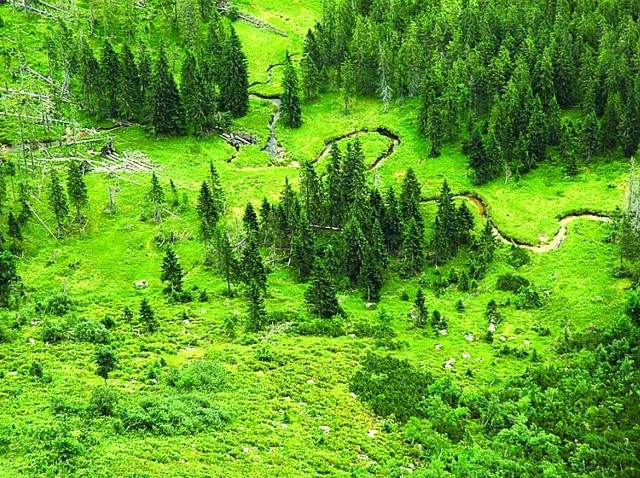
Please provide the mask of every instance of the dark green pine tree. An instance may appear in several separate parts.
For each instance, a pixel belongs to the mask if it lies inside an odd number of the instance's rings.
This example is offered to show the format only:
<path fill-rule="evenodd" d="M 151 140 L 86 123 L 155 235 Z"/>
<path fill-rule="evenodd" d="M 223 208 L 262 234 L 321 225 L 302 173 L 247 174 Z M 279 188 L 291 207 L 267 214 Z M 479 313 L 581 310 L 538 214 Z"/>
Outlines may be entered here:
<path fill-rule="evenodd" d="M 385 214 L 381 221 L 381 226 L 387 250 L 392 255 L 398 254 L 403 241 L 403 231 L 398 202 L 394 191 L 392 187 L 389 187 L 386 197 L 386 201 Z"/>
<path fill-rule="evenodd" d="M 343 114 L 348 115 L 352 112 L 355 99 L 356 89 L 356 72 L 353 63 L 349 58 L 341 65 L 341 77 L 340 82 L 342 94 L 343 106 Z"/>
<path fill-rule="evenodd" d="M 473 170 L 474 174 L 473 180 L 475 184 L 479 185 L 484 184 L 492 179 L 496 176 L 496 169 L 489 159 L 491 159 L 485 148 L 480 126 L 476 126 L 472 130 L 468 145 L 469 157 L 469 167 Z"/>
<path fill-rule="evenodd" d="M 263 330 L 267 323 L 267 313 L 264 304 L 263 291 L 259 283 L 252 281 L 249 285 L 248 293 L 247 326 L 248 331 L 255 332 Z"/>
<path fill-rule="evenodd" d="M 321 181 L 316 172 L 312 163 L 308 161 L 303 163 L 301 172 L 300 191 L 301 198 L 303 202 L 304 208 L 307 212 L 310 224 L 315 225 L 322 224 L 325 215 L 323 209 L 325 202 L 324 193 Z"/>
<path fill-rule="evenodd" d="M 180 265 L 178 256 L 172 248 L 168 246 L 162 264 L 160 277 L 161 281 L 167 284 L 164 290 L 164 294 L 171 295 L 177 292 L 181 292 L 184 274 Z"/>
<path fill-rule="evenodd" d="M 8 233 L 9 237 L 13 238 L 17 242 L 23 241 L 23 237 L 20 223 L 17 217 L 10 211 L 7 218 Z"/>
<path fill-rule="evenodd" d="M 249 202 L 245 208 L 243 219 L 243 223 L 246 235 L 253 235 L 257 237 L 259 230 L 258 218 L 252 204 Z"/>
<path fill-rule="evenodd" d="M 67 190 L 70 202 L 76 209 L 76 220 L 81 221 L 83 217 L 81 212 L 82 208 L 88 206 L 88 191 L 84 179 L 84 175 L 80 163 L 72 160 L 69 164 L 68 169 L 67 186 Z"/>
<path fill-rule="evenodd" d="M 479 252 L 481 260 L 486 264 L 492 262 L 494 257 L 495 251 L 497 244 L 493 229 L 493 225 L 490 220 L 487 220 L 479 238 Z"/>
<path fill-rule="evenodd" d="M 591 110 L 582 121 L 581 136 L 581 142 L 584 147 L 585 158 L 588 162 L 598 153 L 598 120 L 596 114 Z"/>
<path fill-rule="evenodd" d="M 247 286 L 252 287 L 252 282 L 258 285 L 262 291 L 266 291 L 267 285 L 267 278 L 266 273 L 258 247 L 256 238 L 251 234 L 247 239 L 247 243 L 242 252 L 241 267 L 242 265 L 242 280 Z"/>
<path fill-rule="evenodd" d="M 421 186 L 412 168 L 409 168 L 407 171 L 403 181 L 401 194 L 400 197 L 400 209 L 403 221 L 406 223 L 412 218 L 414 218 L 420 227 L 424 227 L 422 215 L 420 211 L 421 191 Z"/>
<path fill-rule="evenodd" d="M 110 118 L 118 118 L 120 109 L 119 106 L 119 100 L 121 97 L 120 83 L 121 85 L 120 72 L 120 62 L 117 54 L 108 40 L 105 40 L 102 51 L 102 55 L 100 67 L 100 77 L 102 85 L 102 113 Z"/>
<path fill-rule="evenodd" d="M 264 197 L 260 207 L 259 222 L 260 237 L 264 245 L 272 243 L 273 239 L 274 229 L 274 217 L 273 208 L 271 204 L 266 197 Z"/>
<path fill-rule="evenodd" d="M 438 202 L 438 208 L 433 229 L 432 247 L 435 254 L 435 262 L 437 266 L 443 264 L 456 255 L 458 248 L 458 233 L 456 209 L 454 205 L 452 195 L 446 180 L 443 184 Z"/>
<path fill-rule="evenodd" d="M 79 67 L 80 71 L 80 79 L 82 94 L 82 104 L 89 114 L 96 115 L 100 115 L 101 105 L 103 97 L 102 91 L 101 70 L 100 65 L 95 56 L 93 51 L 86 41 L 82 41 L 80 48 L 79 46 L 80 63 Z"/>
<path fill-rule="evenodd" d="M 99 377 L 103 378 L 105 382 L 105 387 L 110 373 L 116 368 L 117 363 L 117 359 L 115 353 L 111 347 L 106 345 L 98 348 L 95 354 L 94 359 L 97 365 L 96 373 Z"/>
<path fill-rule="evenodd" d="M 417 292 L 416 297 L 414 304 L 413 314 L 415 319 L 415 326 L 419 328 L 424 328 L 426 325 L 429 316 L 425 297 L 422 289 L 420 287 Z"/>
<path fill-rule="evenodd" d="M 158 322 L 156 318 L 155 313 L 151 307 L 147 299 L 145 297 L 141 302 L 140 306 L 139 311 L 141 322 L 146 332 L 151 333 L 155 332 L 158 327 Z"/>
<path fill-rule="evenodd" d="M 456 212 L 457 239 L 457 243 L 460 245 L 467 245 L 471 243 L 471 231 L 473 230 L 475 221 L 472 213 L 468 207 L 465 201 L 463 201 L 458 208 Z"/>
<path fill-rule="evenodd" d="M 290 55 L 287 53 L 284 65 L 283 90 L 281 109 L 281 114 L 283 122 L 287 127 L 294 128 L 299 128 L 302 124 L 302 111 L 300 101 L 299 92 L 298 77 L 295 69 L 292 63 Z"/>
<path fill-rule="evenodd" d="M 184 129 L 184 111 L 176 84 L 168 64 L 163 46 L 161 46 L 154 73 L 152 84 L 150 99 L 150 105 L 151 121 L 156 135 L 162 134 L 180 135 Z"/>
<path fill-rule="evenodd" d="M 316 315 L 320 318 L 330 318 L 339 314 L 340 310 L 337 298 L 337 293 L 332 274 L 329 271 L 325 263 L 320 260 L 316 260 L 313 268 L 312 281 L 305 293 L 305 302 L 310 312 Z"/>
<path fill-rule="evenodd" d="M 153 75 L 150 56 L 143 43 L 138 57 L 138 72 L 139 78 L 141 106 L 136 119 L 144 123 L 148 123 L 152 121 L 152 109 Z"/>
<path fill-rule="evenodd" d="M 49 204 L 55 217 L 56 221 L 58 236 L 62 236 L 62 227 L 69 214 L 69 208 L 66 195 L 61 183 L 55 170 L 53 170 L 51 174 L 49 190 Z"/>
<path fill-rule="evenodd" d="M 301 72 L 301 79 L 303 95 L 306 100 L 311 100 L 316 98 L 320 92 L 321 77 L 318 65 L 316 59 L 319 56 L 314 33 L 310 30 L 308 30 L 303 50 L 302 57 L 300 64 Z"/>
<path fill-rule="evenodd" d="M 213 200 L 216 206 L 217 210 L 224 214 L 226 207 L 226 200 L 224 190 L 223 190 L 219 175 L 212 161 L 211 160 L 209 164 L 211 187 L 211 192 Z"/>
<path fill-rule="evenodd" d="M 198 201 L 196 209 L 200 220 L 200 236 L 204 242 L 208 242 L 213 236 L 215 231 L 215 227 L 218 221 L 220 214 L 218 209 L 214 201 L 207 182 L 203 181 L 198 198 Z"/>
<path fill-rule="evenodd" d="M 194 57 L 188 51 L 182 66 L 180 91 L 182 103 L 184 108 L 186 129 L 189 134 L 194 136 L 200 138 L 204 135 L 209 113 L 207 100 L 203 86 L 205 83 L 201 70 L 198 66 Z"/>
<path fill-rule="evenodd" d="M 219 226 L 214 236 L 214 241 L 215 255 L 217 270 L 224 275 L 225 280 L 227 284 L 227 296 L 233 296 L 232 284 L 238 281 L 240 273 L 240 264 L 232 246 L 228 231 Z"/>
<path fill-rule="evenodd" d="M 299 281 L 304 282 L 310 277 L 314 263 L 315 249 L 315 236 L 304 211 L 298 225 L 298 227 L 292 242 L 292 247 L 290 260 L 290 264 L 294 271 L 296 277 Z"/>
<path fill-rule="evenodd" d="M 360 140 L 357 137 L 354 142 L 347 145 L 347 151 L 342 166 L 342 177 L 341 181 L 342 193 L 343 207 L 348 209 L 350 208 L 357 213 L 361 213 L 364 205 L 366 194 L 366 186 L 364 156 Z"/>
<path fill-rule="evenodd" d="M 527 171 L 534 168 L 546 158 L 546 149 L 549 142 L 549 127 L 543 107 L 539 97 L 536 97 L 531 108 L 531 114 L 527 131 L 528 138 L 530 146 L 528 157 L 529 163 L 526 169 Z"/>
<path fill-rule="evenodd" d="M 426 128 L 426 136 L 429 142 L 429 156 L 433 158 L 441 156 L 441 148 L 444 141 L 445 133 L 445 127 L 441 102 L 439 102 L 430 108 L 427 119 Z"/>
<path fill-rule="evenodd" d="M 383 275 L 384 269 L 381 263 L 376 258 L 377 254 L 373 245 L 367 244 L 364 251 L 363 258 L 363 262 L 360 274 L 360 282 L 365 291 L 364 298 L 369 302 L 377 301 L 379 299 L 380 293 L 383 283 Z"/>
<path fill-rule="evenodd" d="M 162 220 L 162 210 L 164 206 L 165 198 L 164 191 L 155 173 L 156 172 L 152 172 L 151 183 L 151 187 L 146 196 L 146 200 L 153 206 L 154 214 L 154 221 L 159 222 Z"/>
<path fill-rule="evenodd" d="M 20 280 L 20 278 L 17 273 L 16 258 L 10 251 L 2 251 L 0 248 L 0 306 L 7 306 L 14 287 Z"/>
<path fill-rule="evenodd" d="M 366 245 L 366 240 L 364 236 L 359 222 L 352 216 L 346 224 L 343 230 L 344 244 L 345 242 L 343 261 L 345 268 L 346 274 L 349 279 L 352 286 L 356 285 L 361 275 L 362 266 L 364 261 L 364 257 Z"/>
<path fill-rule="evenodd" d="M 330 150 L 329 161 L 327 168 L 326 184 L 327 196 L 327 204 L 326 208 L 329 225 L 333 227 L 339 227 L 342 223 L 344 211 L 342 177 L 343 179 L 342 160 L 342 155 L 338 146 L 334 143 Z"/>
<path fill-rule="evenodd" d="M 143 90 L 141 86 L 141 81 L 139 71 L 133 55 L 127 43 L 125 43 L 122 48 L 121 59 L 120 90 L 122 95 L 121 100 L 121 116 L 128 121 L 135 121 L 139 119 L 143 111 L 144 103 Z"/>
<path fill-rule="evenodd" d="M 243 117 L 248 111 L 249 105 L 248 82 L 248 63 L 242 49 L 242 45 L 232 25 L 227 44 L 224 51 L 225 60 L 224 61 L 223 76 L 220 85 L 220 98 L 221 110 L 230 112 L 235 117 Z"/>
<path fill-rule="evenodd" d="M 424 233 L 418 224 L 415 218 L 411 218 L 406 226 L 403 240 L 400 252 L 401 253 L 403 273 L 407 276 L 413 276 L 418 274 L 422 271 L 424 264 Z"/>

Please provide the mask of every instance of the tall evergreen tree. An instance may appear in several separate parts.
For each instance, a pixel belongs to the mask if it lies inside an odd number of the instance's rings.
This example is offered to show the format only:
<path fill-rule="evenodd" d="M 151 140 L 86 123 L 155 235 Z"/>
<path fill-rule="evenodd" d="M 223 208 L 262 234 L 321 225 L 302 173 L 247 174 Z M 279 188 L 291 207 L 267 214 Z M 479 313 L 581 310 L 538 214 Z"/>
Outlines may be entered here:
<path fill-rule="evenodd" d="M 334 143 L 330 150 L 329 161 L 327 168 L 326 184 L 327 194 L 327 214 L 330 226 L 337 227 L 341 225 L 345 206 L 343 202 L 343 187 L 342 183 L 343 179 L 342 154 L 338 146 Z"/>
<path fill-rule="evenodd" d="M 316 260 L 313 268 L 312 281 L 305 293 L 305 301 L 310 312 L 316 315 L 320 318 L 330 318 L 336 316 L 340 311 L 339 305 L 336 295 L 336 287 L 334 283 L 332 275 L 324 262 L 320 260 Z"/>
<path fill-rule="evenodd" d="M 266 273 L 258 247 L 256 238 L 251 234 L 247 239 L 247 243 L 244 248 L 242 254 L 241 267 L 242 265 L 242 279 L 244 283 L 250 287 L 253 282 L 258 285 L 262 291 L 266 291 L 267 285 L 267 278 Z"/>
<path fill-rule="evenodd" d="M 434 230 L 432 244 L 435 254 L 435 261 L 437 265 L 443 264 L 456 255 L 458 248 L 458 232 L 456 210 L 453 201 L 452 195 L 446 180 L 443 184 L 438 202 L 438 209 L 434 225 Z"/>
<path fill-rule="evenodd" d="M 302 124 L 302 112 L 299 95 L 298 77 L 295 69 L 292 63 L 290 55 L 287 53 L 284 65 L 283 92 L 281 107 L 281 113 L 283 122 L 287 127 L 294 128 L 299 128 Z"/>
<path fill-rule="evenodd" d="M 170 295 L 174 293 L 182 291 L 182 284 L 184 275 L 177 255 L 171 247 L 168 247 L 165 254 L 162 264 L 160 279 L 167 284 L 164 290 L 165 294 Z"/>
<path fill-rule="evenodd" d="M 414 302 L 414 306 L 415 326 L 419 328 L 424 328 L 426 324 L 428 317 L 428 309 L 426 303 L 426 299 L 424 295 L 423 291 L 420 287 L 417 292 L 415 301 Z"/>
<path fill-rule="evenodd" d="M 117 359 L 115 353 L 111 347 L 105 345 L 98 348 L 95 354 L 94 359 L 97 365 L 96 374 L 105 380 L 105 387 L 110 373 L 116 368 L 117 363 Z"/>
<path fill-rule="evenodd" d="M 343 113 L 348 116 L 352 111 L 355 98 L 356 88 L 356 77 L 355 68 L 352 61 L 349 59 L 342 64 L 341 71 L 341 86 L 343 106 Z"/>
<path fill-rule="evenodd" d="M 211 193 L 207 182 L 203 181 L 198 198 L 198 201 L 196 209 L 200 220 L 200 235 L 203 241 L 207 242 L 212 238 L 220 215 Z"/>
<path fill-rule="evenodd" d="M 164 206 L 165 198 L 164 191 L 154 171 L 151 177 L 151 187 L 146 196 L 147 201 L 153 206 L 154 214 L 154 221 L 159 222 L 162 220 L 162 210 Z"/>
<path fill-rule="evenodd" d="M 127 43 L 125 43 L 122 48 L 121 59 L 120 90 L 122 95 L 121 100 L 121 116 L 128 121 L 135 121 L 139 119 L 143 111 L 144 103 L 143 91 L 138 67 L 136 63 L 133 55 Z"/>
<path fill-rule="evenodd" d="M 220 85 L 220 101 L 222 110 L 230 112 L 235 117 L 242 117 L 247 113 L 249 106 L 248 81 L 248 62 L 243 52 L 241 43 L 233 27 L 230 27 L 230 33 L 227 44 L 224 51 L 224 61 L 223 76 Z"/>
<path fill-rule="evenodd" d="M 158 327 L 158 322 L 155 313 L 151 307 L 147 299 L 143 298 L 140 304 L 139 312 L 142 324 L 148 333 L 152 333 L 156 331 Z"/>
<path fill-rule="evenodd" d="M 66 195 L 58 177 L 57 172 L 53 170 L 50 177 L 49 196 L 49 204 L 55 217 L 56 221 L 58 235 L 62 236 L 62 227 L 69 213 L 69 209 Z"/>
<path fill-rule="evenodd" d="M 153 86 L 153 75 L 151 63 L 151 59 L 147 50 L 142 43 L 138 59 L 138 69 L 141 106 L 136 119 L 145 123 L 148 123 L 152 121 Z"/>
<path fill-rule="evenodd" d="M 312 100 L 317 98 L 320 90 L 321 76 L 318 65 L 314 57 L 314 51 L 317 46 L 310 44 L 316 40 L 310 29 L 306 37 L 300 64 L 301 74 L 301 80 L 303 96 L 306 100 Z"/>
<path fill-rule="evenodd" d="M 205 96 L 205 80 L 194 56 L 187 52 L 181 71 L 181 83 L 180 88 L 182 103 L 184 108 L 186 128 L 188 133 L 200 139 L 204 135 L 207 124 L 207 119 L 209 115 L 207 98 Z"/>
<path fill-rule="evenodd" d="M 424 265 L 424 232 L 413 216 L 409 221 L 405 228 L 404 236 L 401 248 L 401 254 L 404 274 L 408 276 L 418 275 L 422 270 Z"/>
<path fill-rule="evenodd" d="M 342 166 L 342 177 L 341 181 L 342 193 L 342 200 L 345 208 L 351 208 L 358 213 L 362 212 L 361 207 L 364 206 L 364 202 L 366 195 L 366 186 L 364 156 L 360 140 L 357 137 L 354 142 L 347 145 L 347 151 Z"/>
<path fill-rule="evenodd" d="M 224 214 L 226 207 L 226 200 L 224 190 L 223 190 L 219 175 L 212 161 L 210 161 L 209 164 L 211 187 L 211 192 L 213 200 L 216 206 L 217 210 Z"/>
<path fill-rule="evenodd" d="M 399 206 L 393 188 L 389 187 L 386 197 L 386 204 L 384 217 L 382 219 L 381 226 L 385 242 L 389 254 L 395 255 L 399 251 L 403 241 L 403 234 L 402 223 L 400 215 Z"/>
<path fill-rule="evenodd" d="M 465 201 L 462 201 L 456 212 L 457 239 L 456 238 L 458 245 L 466 245 L 471 243 L 471 232 L 474 227 L 474 218 Z"/>
<path fill-rule="evenodd" d="M 472 130 L 468 145 L 469 155 L 469 167 L 473 170 L 474 174 L 473 180 L 475 184 L 481 185 L 489 181 L 495 177 L 496 171 L 495 165 L 491 163 L 491 158 L 486 151 L 480 127 L 476 126 Z"/>
<path fill-rule="evenodd" d="M 292 248 L 290 262 L 296 276 L 299 281 L 306 281 L 311 274 L 314 262 L 315 252 L 315 244 L 313 231 L 305 214 L 303 213 L 292 242 Z"/>
<path fill-rule="evenodd" d="M 156 134 L 168 134 L 177 135 L 182 133 L 184 129 L 184 110 L 176 84 L 168 64 L 163 46 L 161 46 L 155 68 L 152 84 L 150 99 L 150 105 L 151 121 Z"/>
<path fill-rule="evenodd" d="M 406 223 L 409 219 L 414 218 L 420 227 L 423 228 L 423 219 L 420 211 L 421 191 L 421 186 L 412 168 L 409 168 L 407 171 L 403 181 L 401 194 L 400 197 L 400 209 L 404 223 Z"/>
<path fill-rule="evenodd" d="M 0 306 L 7 306 L 12 292 L 15 286 L 20 280 L 20 278 L 17 273 L 16 260 L 15 256 L 10 251 L 2 251 L 0 248 Z"/>
<path fill-rule="evenodd" d="M 324 197 L 322 185 L 318 176 L 312 163 L 307 161 L 303 164 L 301 172 L 300 193 L 303 204 L 308 216 L 310 223 L 314 225 L 321 224 L 323 217 Z"/>
<path fill-rule="evenodd" d="M 240 273 L 240 264 L 237 258 L 230 240 L 228 231 L 220 226 L 214 236 L 214 242 L 216 265 L 219 272 L 223 274 L 227 285 L 227 295 L 231 296 L 233 293 L 232 288 L 232 284 L 238 281 Z"/>
<path fill-rule="evenodd" d="M 102 55 L 100 67 L 100 75 L 102 86 L 102 95 L 103 113 L 110 118 L 117 118 L 119 115 L 119 100 L 121 97 L 120 83 L 121 85 L 120 70 L 120 62 L 117 54 L 108 40 L 105 40 L 102 51 Z"/>
<path fill-rule="evenodd" d="M 83 172 L 81 166 L 77 161 L 69 161 L 67 183 L 67 191 L 71 203 L 76 209 L 76 220 L 81 221 L 83 217 L 81 211 L 82 208 L 88 206 L 88 194 L 86 185 L 84 181 Z"/>
<path fill-rule="evenodd" d="M 254 332 L 261 330 L 265 327 L 267 319 L 267 314 L 265 306 L 264 307 L 263 290 L 258 282 L 252 281 L 249 283 L 248 296 L 247 325 L 247 330 Z"/>
<path fill-rule="evenodd" d="M 243 223 L 245 231 L 247 235 L 253 235 L 257 237 L 257 235 L 259 232 L 258 218 L 252 204 L 249 202 L 245 208 L 243 219 Z"/>
<path fill-rule="evenodd" d="M 343 263 L 344 261 L 346 273 L 352 285 L 356 285 L 360 277 L 365 253 L 366 241 L 359 223 L 354 217 L 351 217 L 344 227 L 343 234 L 345 243 L 344 256 Z"/>

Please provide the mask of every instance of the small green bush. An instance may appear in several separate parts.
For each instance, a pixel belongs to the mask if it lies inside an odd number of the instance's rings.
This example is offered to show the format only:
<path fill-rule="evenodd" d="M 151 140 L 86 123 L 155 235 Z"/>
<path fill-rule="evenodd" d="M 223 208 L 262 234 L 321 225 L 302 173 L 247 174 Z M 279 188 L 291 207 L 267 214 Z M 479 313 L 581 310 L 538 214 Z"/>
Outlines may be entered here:
<path fill-rule="evenodd" d="M 99 344 L 105 344 L 109 342 L 109 333 L 105 326 L 102 323 L 89 319 L 80 322 L 74 327 L 73 334 L 74 339 L 78 341 Z"/>
<path fill-rule="evenodd" d="M 188 391 L 197 390 L 211 392 L 217 392 L 224 389 L 227 384 L 227 371 L 220 363 L 212 360 L 201 360 L 193 363 L 187 367 L 182 369 L 172 369 L 169 373 L 166 380 L 167 384 L 179 390 Z"/>
<path fill-rule="evenodd" d="M 110 387 L 101 385 L 93 389 L 90 401 L 89 408 L 90 413 L 95 416 L 111 416 L 115 414 L 115 410 L 119 399 L 119 395 L 117 391 Z"/>

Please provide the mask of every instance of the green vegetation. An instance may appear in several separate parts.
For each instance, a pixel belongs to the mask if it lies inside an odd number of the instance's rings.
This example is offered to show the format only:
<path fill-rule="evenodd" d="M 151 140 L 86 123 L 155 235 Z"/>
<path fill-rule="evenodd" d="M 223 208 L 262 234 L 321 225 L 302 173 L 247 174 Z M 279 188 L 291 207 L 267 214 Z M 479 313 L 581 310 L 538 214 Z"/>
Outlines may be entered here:
<path fill-rule="evenodd" d="M 633 477 L 639 475 L 640 225 L 640 186 L 634 161 L 640 135 L 639 8 L 633 1 L 419 2 L 408 0 L 271 0 L 145 2 L 100 0 L 88 4 L 30 1 L 0 6 L 0 307 L 0 476 L 196 476 Z"/>

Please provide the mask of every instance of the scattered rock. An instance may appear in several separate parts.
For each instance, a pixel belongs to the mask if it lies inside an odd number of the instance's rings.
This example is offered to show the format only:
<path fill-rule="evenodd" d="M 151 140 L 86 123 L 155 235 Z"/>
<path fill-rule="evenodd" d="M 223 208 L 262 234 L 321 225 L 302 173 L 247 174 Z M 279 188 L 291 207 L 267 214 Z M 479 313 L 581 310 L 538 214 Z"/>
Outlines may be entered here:
<path fill-rule="evenodd" d="M 16 371 L 10 371 L 6 374 L 9 376 L 17 376 L 18 374 L 18 372 Z"/>
<path fill-rule="evenodd" d="M 189 319 L 184 319 L 182 323 L 185 325 L 189 325 L 190 323 Z"/>
<path fill-rule="evenodd" d="M 29 343 L 32 345 L 36 343 L 36 339 L 32 338 L 29 338 Z"/>
<path fill-rule="evenodd" d="M 376 303 L 368 302 L 365 305 L 367 309 L 375 309 L 377 304 Z"/>
<path fill-rule="evenodd" d="M 37 318 L 33 320 L 32 319 L 31 325 L 34 326 L 38 326 L 40 322 L 40 320 L 41 319 Z"/>
<path fill-rule="evenodd" d="M 351 338 L 356 338 L 356 335 L 353 333 L 351 333 L 347 335 Z"/>
<path fill-rule="evenodd" d="M 439 330 L 439 334 L 443 336 L 446 336 L 448 333 L 447 329 L 441 329 L 443 330 Z"/>
<path fill-rule="evenodd" d="M 281 426 L 282 429 L 288 429 L 288 424 L 284 423 L 282 423 Z"/>
<path fill-rule="evenodd" d="M 442 349 L 442 345 L 440 344 L 436 344 L 435 347 L 436 350 L 440 350 Z"/>
<path fill-rule="evenodd" d="M 134 284 L 136 289 L 143 289 L 148 287 L 148 281 L 146 280 L 137 280 L 139 281 L 135 281 Z"/>
<path fill-rule="evenodd" d="M 465 339 L 469 342 L 473 342 L 474 340 L 474 335 L 471 333 L 467 334 L 465 334 Z"/>
<path fill-rule="evenodd" d="M 315 380 L 311 378 L 307 380 L 307 384 L 312 384 L 316 383 L 313 381 Z"/>
<path fill-rule="evenodd" d="M 297 405 L 302 406 L 306 406 L 307 404 L 306 402 L 302 401 L 297 403 L 299 404 Z"/>
<path fill-rule="evenodd" d="M 244 453 L 248 454 L 250 451 L 248 447 L 244 447 L 243 450 Z"/>
<path fill-rule="evenodd" d="M 456 361 L 455 358 L 451 358 L 444 362 L 444 365 L 445 369 L 451 369 Z"/>
<path fill-rule="evenodd" d="M 351 398 L 356 398 L 356 394 L 354 392 L 350 392 L 350 394 L 349 394 Z"/>
<path fill-rule="evenodd" d="M 330 433 L 331 430 L 330 427 L 326 426 L 321 426 L 317 427 L 322 431 L 327 434 Z"/>
<path fill-rule="evenodd" d="M 524 340 L 524 345 L 530 345 L 531 341 L 530 343 L 530 340 Z"/>
<path fill-rule="evenodd" d="M 505 336 L 501 336 L 500 339 L 500 341 L 505 342 L 507 340 Z"/>
<path fill-rule="evenodd" d="M 376 437 L 375 436 L 378 432 L 378 431 L 374 429 L 370 429 L 368 432 L 368 436 L 372 437 Z"/>
<path fill-rule="evenodd" d="M 492 322 L 487 329 L 487 331 L 491 333 L 495 333 L 496 329 L 496 325 Z"/>
<path fill-rule="evenodd" d="M 462 353 L 462 359 L 467 359 L 471 358 L 471 357 L 470 353 L 466 352 Z"/>

